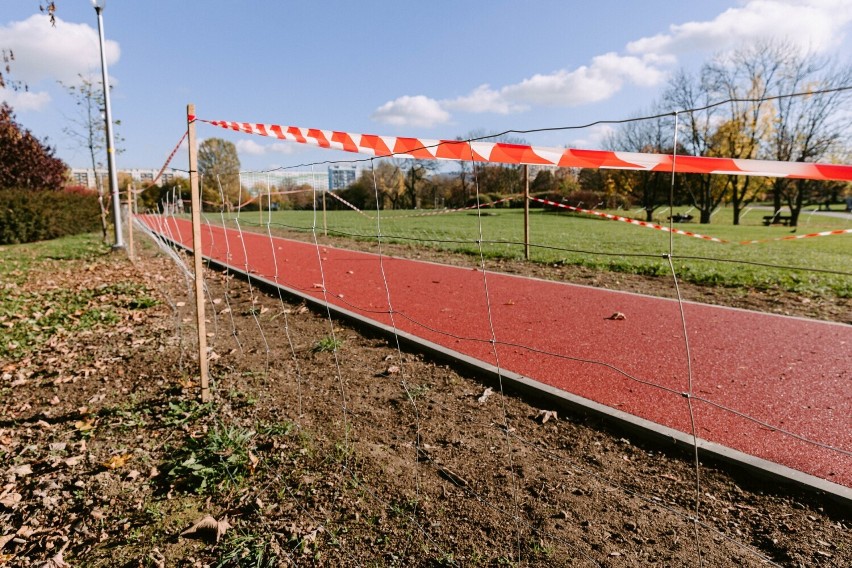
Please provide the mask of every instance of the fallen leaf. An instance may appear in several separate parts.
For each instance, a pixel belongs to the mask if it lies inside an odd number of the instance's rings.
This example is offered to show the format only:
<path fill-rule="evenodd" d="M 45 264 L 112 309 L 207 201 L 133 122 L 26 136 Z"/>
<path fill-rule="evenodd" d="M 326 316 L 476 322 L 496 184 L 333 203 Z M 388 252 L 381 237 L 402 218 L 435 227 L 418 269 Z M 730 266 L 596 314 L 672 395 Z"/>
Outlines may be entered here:
<path fill-rule="evenodd" d="M 540 421 L 541 424 L 545 424 L 547 422 L 551 419 L 558 420 L 557 411 L 552 411 L 542 410 L 537 414 L 536 419 Z"/>
<path fill-rule="evenodd" d="M 32 474 L 32 467 L 28 464 L 21 464 L 23 465 L 16 466 L 9 469 L 9 473 L 15 475 L 19 477 L 24 477 Z"/>
<path fill-rule="evenodd" d="M 625 320 L 626 318 L 625 314 L 624 314 L 620 312 L 614 312 L 610 317 L 605 319 L 614 320 Z"/>
<path fill-rule="evenodd" d="M 183 537 L 194 538 L 217 543 L 225 532 L 232 527 L 228 522 L 227 517 L 224 517 L 221 521 L 217 521 L 214 517 L 207 515 L 196 523 L 191 527 L 179 534 Z"/>
<path fill-rule="evenodd" d="M 85 457 L 85 455 L 77 455 L 64 460 L 65 465 L 68 467 L 73 467 L 79 464 Z"/>
<path fill-rule="evenodd" d="M 64 548 L 49 560 L 40 566 L 40 568 L 69 568 L 72 566 L 64 561 L 63 555 L 65 546 Z"/>
<path fill-rule="evenodd" d="M 22 494 L 12 492 L 4 495 L 0 500 L 0 504 L 7 508 L 12 509 L 22 500 Z"/>
<path fill-rule="evenodd" d="M 83 420 L 75 422 L 75 428 L 80 432 L 87 432 L 93 430 L 95 427 L 95 420 L 90 418 L 90 419 Z"/>
<path fill-rule="evenodd" d="M 101 465 L 107 469 L 114 470 L 125 466 L 127 462 L 132 456 L 132 454 L 122 454 L 120 455 L 115 455 L 105 462 L 104 461 Z"/>

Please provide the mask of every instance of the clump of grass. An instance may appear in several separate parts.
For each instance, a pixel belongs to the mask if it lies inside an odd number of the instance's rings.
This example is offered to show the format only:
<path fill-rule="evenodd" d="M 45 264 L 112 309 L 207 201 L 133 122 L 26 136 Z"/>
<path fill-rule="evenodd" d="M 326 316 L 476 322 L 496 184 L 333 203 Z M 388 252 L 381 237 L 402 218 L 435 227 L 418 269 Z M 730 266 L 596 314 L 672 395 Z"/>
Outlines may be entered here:
<path fill-rule="evenodd" d="M 273 544 L 272 538 L 253 534 L 236 534 L 227 539 L 223 545 L 224 551 L 215 567 L 222 568 L 237 566 L 247 566 L 262 568 L 278 566 L 279 557 L 276 550 L 278 547 Z"/>
<path fill-rule="evenodd" d="M 254 467 L 252 451 L 255 432 L 235 425 L 214 424 L 201 438 L 188 437 L 185 445 L 175 450 L 171 458 L 165 465 L 168 477 L 175 486 L 187 491 L 202 494 L 213 494 L 231 487 L 239 487 L 251 473 Z"/>
<path fill-rule="evenodd" d="M 314 353 L 325 352 L 335 352 L 339 350 L 343 343 L 342 341 L 331 336 L 325 336 L 314 344 L 313 351 Z"/>
<path fill-rule="evenodd" d="M 191 399 L 175 402 L 169 401 L 168 405 L 162 418 L 164 424 L 168 426 L 181 426 L 195 421 L 211 413 L 213 409 L 212 403 L 201 403 L 196 400 Z"/>

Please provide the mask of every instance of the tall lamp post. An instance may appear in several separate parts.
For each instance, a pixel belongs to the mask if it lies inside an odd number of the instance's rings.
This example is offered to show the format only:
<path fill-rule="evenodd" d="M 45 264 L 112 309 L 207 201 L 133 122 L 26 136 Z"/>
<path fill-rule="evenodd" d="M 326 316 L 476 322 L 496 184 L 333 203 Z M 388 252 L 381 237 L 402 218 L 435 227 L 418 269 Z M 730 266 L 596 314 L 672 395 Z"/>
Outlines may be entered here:
<path fill-rule="evenodd" d="M 109 179 L 109 185 L 112 202 L 112 210 L 115 232 L 115 238 L 114 249 L 123 249 L 124 247 L 119 193 L 118 188 L 117 171 L 115 165 L 115 148 L 112 128 L 113 124 L 111 110 L 107 65 L 104 46 L 103 18 L 102 14 L 107 0 L 90 0 L 96 12 L 98 21 L 99 39 L 102 73 L 103 89 L 105 109 L 105 121 L 107 144 L 107 156 Z"/>

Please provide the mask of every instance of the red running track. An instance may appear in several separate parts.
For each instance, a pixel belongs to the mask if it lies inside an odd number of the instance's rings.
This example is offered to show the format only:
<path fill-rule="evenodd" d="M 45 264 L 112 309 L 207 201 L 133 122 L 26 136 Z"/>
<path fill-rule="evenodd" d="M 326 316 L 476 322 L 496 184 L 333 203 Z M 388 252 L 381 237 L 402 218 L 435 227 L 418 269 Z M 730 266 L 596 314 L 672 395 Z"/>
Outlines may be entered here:
<path fill-rule="evenodd" d="M 204 224 L 202 228 L 203 255 L 323 300 L 323 281 L 330 303 L 483 361 L 645 419 L 691 434 L 687 398 L 689 378 L 681 312 L 676 301 L 634 294 L 370 254 L 244 232 Z M 852 326 L 686 302 L 683 306 L 692 360 L 693 406 L 698 437 L 852 488 Z M 151 216 L 143 219 L 156 231 L 192 249 L 190 222 Z M 489 303 L 496 345 L 492 349 Z M 608 319 L 619 311 L 626 319 Z M 395 316 L 391 323 L 388 297 Z"/>

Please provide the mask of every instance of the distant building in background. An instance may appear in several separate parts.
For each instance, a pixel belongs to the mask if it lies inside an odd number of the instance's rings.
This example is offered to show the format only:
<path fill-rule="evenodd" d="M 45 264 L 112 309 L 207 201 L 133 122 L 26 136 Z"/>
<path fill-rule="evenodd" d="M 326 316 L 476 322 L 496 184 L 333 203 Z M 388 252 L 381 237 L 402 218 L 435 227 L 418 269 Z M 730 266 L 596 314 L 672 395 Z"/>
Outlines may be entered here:
<path fill-rule="evenodd" d="M 328 189 L 332 190 L 343 189 L 347 188 L 355 182 L 357 178 L 357 166 L 353 164 L 348 164 L 346 165 L 333 165 L 328 168 Z"/>
<path fill-rule="evenodd" d="M 306 185 L 315 190 L 328 190 L 328 177 L 323 171 L 304 171 L 284 170 L 268 174 L 243 174 L 242 178 L 244 187 L 250 179 L 256 179 L 255 185 L 258 179 L 262 184 L 269 183 L 283 190 L 295 189 Z"/>
<path fill-rule="evenodd" d="M 104 187 L 108 187 L 108 171 L 105 169 L 94 170 L 90 169 L 73 168 L 71 171 L 71 178 L 74 184 L 81 185 L 93 189 L 97 188 L 96 177 L 100 179 Z M 130 175 L 133 180 L 140 186 L 144 186 L 153 182 L 160 170 L 148 169 L 127 169 L 118 171 L 118 175 Z M 160 177 L 158 181 L 158 185 L 167 185 L 173 181 L 179 174 L 171 169 L 166 169 Z"/>

